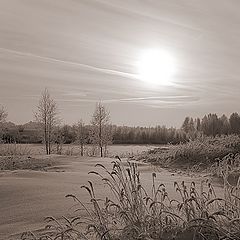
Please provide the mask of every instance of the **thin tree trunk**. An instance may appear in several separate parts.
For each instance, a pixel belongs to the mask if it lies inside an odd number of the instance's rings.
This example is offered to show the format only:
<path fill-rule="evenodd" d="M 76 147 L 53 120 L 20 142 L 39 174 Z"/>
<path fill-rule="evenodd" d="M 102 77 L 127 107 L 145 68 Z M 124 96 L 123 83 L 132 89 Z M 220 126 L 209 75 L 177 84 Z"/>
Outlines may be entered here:
<path fill-rule="evenodd" d="M 99 142 L 100 152 L 100 156 L 103 157 L 102 144 L 102 123 L 100 118 L 99 127 Z M 100 116 L 101 118 L 101 113 Z"/>
<path fill-rule="evenodd" d="M 103 147 L 102 146 L 100 147 L 101 157 L 103 157 Z"/>
<path fill-rule="evenodd" d="M 81 156 L 83 156 L 83 144 L 81 144 Z"/>
<path fill-rule="evenodd" d="M 47 130 L 46 121 L 44 124 L 44 138 L 46 150 L 46 154 L 48 155 L 48 145 L 47 134 Z"/>
<path fill-rule="evenodd" d="M 48 143 L 46 138 L 45 137 L 45 143 L 46 153 L 48 156 Z"/>
<path fill-rule="evenodd" d="M 51 153 L 51 131 L 49 127 L 48 136 L 48 146 L 49 156 Z"/>
<path fill-rule="evenodd" d="M 49 156 L 51 153 L 51 144 L 49 140 Z"/>

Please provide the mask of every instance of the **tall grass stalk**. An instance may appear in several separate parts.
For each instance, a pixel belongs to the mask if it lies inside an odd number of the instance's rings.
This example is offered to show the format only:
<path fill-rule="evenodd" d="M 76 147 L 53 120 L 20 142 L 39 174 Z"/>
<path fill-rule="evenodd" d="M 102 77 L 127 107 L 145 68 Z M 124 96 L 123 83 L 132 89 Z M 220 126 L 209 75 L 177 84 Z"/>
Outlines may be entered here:
<path fill-rule="evenodd" d="M 107 185 L 110 193 L 104 200 L 97 197 L 93 183 L 89 180 L 87 185 L 81 186 L 89 194 L 91 206 L 83 204 L 79 198 L 70 194 L 65 197 L 74 199 L 75 204 L 75 214 L 70 220 L 65 217 L 60 221 L 52 217 L 47 218 L 48 223 L 47 228 L 51 231 L 40 239 L 59 239 L 63 240 L 68 239 L 74 240 L 79 239 L 126 240 L 158 240 L 173 240 L 208 239 L 214 240 L 222 239 L 235 240 L 240 239 L 240 204 L 239 181 L 235 187 L 230 185 L 225 175 L 224 180 L 224 192 L 223 196 L 217 196 L 210 182 L 202 183 L 197 187 L 194 181 L 189 186 L 184 182 L 179 183 L 175 182 L 173 187 L 179 196 L 175 199 L 171 199 L 163 183 L 158 184 L 155 173 L 152 174 L 152 182 L 151 189 L 147 189 L 143 186 L 137 164 L 132 162 L 123 163 L 120 158 L 112 162 L 112 169 L 107 169 L 103 164 L 96 164 L 96 170 L 88 173 L 97 176 Z"/>

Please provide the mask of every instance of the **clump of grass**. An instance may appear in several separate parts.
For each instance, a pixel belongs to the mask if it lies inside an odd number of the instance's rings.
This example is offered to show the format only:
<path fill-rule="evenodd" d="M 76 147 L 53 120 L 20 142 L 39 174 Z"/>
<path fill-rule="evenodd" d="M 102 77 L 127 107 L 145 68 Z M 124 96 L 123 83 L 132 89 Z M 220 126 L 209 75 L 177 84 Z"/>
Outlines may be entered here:
<path fill-rule="evenodd" d="M 230 153 L 234 154 L 239 152 L 240 148 L 240 137 L 236 135 L 228 135 L 230 136 L 208 137 L 202 137 L 188 142 L 175 145 L 169 145 L 166 149 L 158 148 L 150 151 L 138 157 L 139 161 L 141 159 L 155 164 L 159 164 L 165 166 L 185 167 L 194 166 L 198 165 L 198 169 L 202 169 L 210 166 L 215 162 L 217 158 L 222 158 Z"/>
<path fill-rule="evenodd" d="M 64 239 L 76 240 L 78 239 L 127 240 L 174 240 L 207 239 L 212 240 L 225 239 L 227 240 L 240 239 L 240 231 L 239 227 L 240 219 L 240 202 L 239 189 L 240 185 L 233 187 L 227 182 L 227 178 L 224 178 L 224 195 L 217 197 L 211 183 L 207 182 L 206 187 L 202 182 L 199 190 L 193 181 L 188 187 L 184 182 L 180 183 L 175 182 L 173 186 L 178 194 L 178 198 L 171 200 L 163 183 L 157 184 L 156 174 L 152 173 L 152 184 L 151 189 L 147 189 L 143 186 L 137 164 L 131 162 L 123 163 L 120 158 L 112 163 L 112 169 L 107 169 L 103 164 L 96 164 L 97 170 L 88 173 L 98 176 L 108 187 L 109 193 L 105 200 L 99 199 L 96 195 L 93 183 L 89 180 L 87 185 L 82 186 L 90 196 L 90 205 L 83 204 L 79 198 L 70 194 L 65 197 L 74 199 L 75 204 L 75 215 L 70 219 L 64 217 L 61 221 L 51 217 L 47 218 L 48 223 L 47 228 L 50 232 L 46 235 L 34 239 Z"/>
<path fill-rule="evenodd" d="M 214 161 L 216 162 L 210 166 L 208 170 L 214 175 L 218 177 L 224 178 L 228 178 L 231 177 L 231 174 L 236 173 L 240 173 L 240 155 L 239 153 L 233 154 L 234 153 L 230 153 L 228 154 L 222 158 L 218 158 Z"/>
<path fill-rule="evenodd" d="M 50 167 L 54 165 L 56 165 L 57 161 L 54 159 L 46 159 L 36 158 L 28 156 L 10 156 L 4 157 L 6 156 L 0 156 L 0 170 L 11 170 L 9 171 L 16 170 L 20 170 L 27 169 L 44 171 Z"/>

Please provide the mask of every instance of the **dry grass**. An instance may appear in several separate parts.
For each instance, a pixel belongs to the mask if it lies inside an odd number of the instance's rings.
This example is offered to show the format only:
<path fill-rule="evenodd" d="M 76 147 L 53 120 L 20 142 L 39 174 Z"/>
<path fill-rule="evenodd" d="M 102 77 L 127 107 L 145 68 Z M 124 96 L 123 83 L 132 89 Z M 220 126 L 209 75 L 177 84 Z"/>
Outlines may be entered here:
<path fill-rule="evenodd" d="M 0 156 L 24 156 L 28 155 L 28 157 L 31 153 L 31 149 L 29 145 L 17 144 L 0 144 Z"/>
<path fill-rule="evenodd" d="M 25 156 L 18 156 L 12 155 L 14 156 L 0 156 L 0 170 L 18 170 L 29 169 L 34 170 L 47 171 L 48 168 L 52 166 L 57 165 L 58 161 L 56 159 L 52 158 L 44 158 Z"/>
<path fill-rule="evenodd" d="M 15 155 L 16 156 L 21 155 L 19 156 L 26 155 L 44 155 L 46 154 L 45 149 L 43 144 L 0 144 L 0 156 L 11 156 Z M 147 151 L 154 148 L 154 146 L 150 145 L 120 145 L 114 144 L 116 145 L 112 145 L 108 146 L 107 153 L 106 157 L 112 157 L 118 155 L 122 157 L 131 157 L 134 155 L 139 154 L 144 151 Z M 56 144 L 55 144 L 53 145 L 52 146 L 52 153 L 54 154 L 72 156 L 80 156 L 81 154 L 81 150 L 79 145 L 69 144 L 65 144 L 60 147 L 60 150 Z M 94 149 L 94 146 L 90 145 L 86 145 L 84 148 L 84 156 L 99 156 L 97 149 Z"/>
<path fill-rule="evenodd" d="M 169 166 L 174 166 L 178 168 L 185 168 L 194 167 L 199 169 L 203 169 L 210 166 L 218 160 L 215 159 L 221 159 L 230 153 L 234 154 L 240 152 L 240 137 L 236 135 L 228 135 L 230 136 L 212 137 L 207 137 L 199 138 L 189 142 L 176 145 L 169 145 L 166 149 L 157 148 L 139 156 L 137 159 L 168 167 Z"/>
<path fill-rule="evenodd" d="M 100 164 L 96 165 L 97 170 L 89 173 L 98 176 L 108 187 L 111 194 L 104 199 L 98 199 L 95 193 L 94 185 L 89 180 L 88 185 L 82 186 L 90 196 L 90 205 L 83 204 L 80 199 L 73 195 L 67 195 L 67 198 L 72 198 L 75 203 L 75 215 L 70 219 L 65 218 L 58 220 L 52 217 L 48 217 L 47 234 L 37 237 L 30 232 L 28 236 L 23 234 L 22 239 L 58 239 L 63 240 L 67 239 L 72 240 L 82 239 L 123 240 L 150 240 L 158 239 L 167 240 L 174 239 L 178 240 L 203 239 L 215 240 L 219 239 L 234 240 L 240 239 L 240 231 L 239 227 L 240 219 L 240 182 L 234 187 L 230 185 L 227 179 L 228 171 L 223 172 L 224 188 L 224 192 L 223 196 L 216 196 L 213 188 L 210 183 L 202 184 L 198 188 L 193 181 L 189 187 L 184 182 L 180 183 L 175 182 L 173 186 L 178 194 L 178 198 L 174 199 L 169 198 L 167 190 L 163 184 L 157 184 L 155 172 L 152 175 L 152 185 L 151 189 L 145 189 L 142 183 L 139 171 L 136 163 L 128 162 L 126 166 L 120 159 L 112 162 L 112 169 L 107 169 L 104 165 Z"/>

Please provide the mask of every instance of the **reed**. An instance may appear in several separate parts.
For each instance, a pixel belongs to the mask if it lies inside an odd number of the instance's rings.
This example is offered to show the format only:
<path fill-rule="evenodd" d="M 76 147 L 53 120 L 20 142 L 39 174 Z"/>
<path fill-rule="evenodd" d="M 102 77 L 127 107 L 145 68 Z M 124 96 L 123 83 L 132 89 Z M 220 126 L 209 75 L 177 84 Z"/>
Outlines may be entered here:
<path fill-rule="evenodd" d="M 228 171 L 223 172 L 224 188 L 223 186 L 224 194 L 221 196 L 217 196 L 211 183 L 202 181 L 199 187 L 194 181 L 188 186 L 183 182 L 179 183 L 175 182 L 173 184 L 178 197 L 174 199 L 170 198 L 164 184 L 157 184 L 156 174 L 152 173 L 152 184 L 151 189 L 145 189 L 141 181 L 141 176 L 136 163 L 130 162 L 125 163 L 119 158 L 112 162 L 112 169 L 107 169 L 103 164 L 96 164 L 96 170 L 88 173 L 95 175 L 100 178 L 103 183 L 108 186 L 109 192 L 105 199 L 99 199 L 96 195 L 95 187 L 90 180 L 87 185 L 82 186 L 90 198 L 89 204 L 83 204 L 79 198 L 74 195 L 65 196 L 74 200 L 75 204 L 75 214 L 71 219 L 65 218 L 58 220 L 53 217 L 47 217 L 48 224 L 47 228 L 49 232 L 45 235 L 37 238 L 32 235 L 33 239 L 59 239 L 63 240 L 68 239 L 73 240 L 82 239 L 123 240 L 127 239 L 132 240 L 160 240 L 174 240 L 207 239 L 216 240 L 220 239 L 233 240 L 240 239 L 240 205 L 239 180 L 237 186 L 232 186 L 228 181 L 227 177 Z"/>

